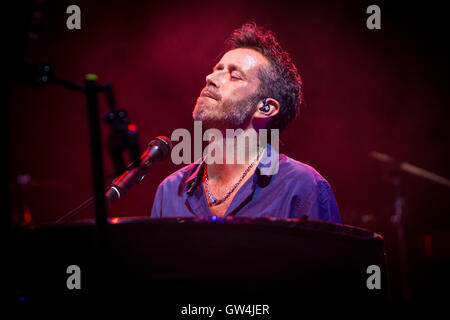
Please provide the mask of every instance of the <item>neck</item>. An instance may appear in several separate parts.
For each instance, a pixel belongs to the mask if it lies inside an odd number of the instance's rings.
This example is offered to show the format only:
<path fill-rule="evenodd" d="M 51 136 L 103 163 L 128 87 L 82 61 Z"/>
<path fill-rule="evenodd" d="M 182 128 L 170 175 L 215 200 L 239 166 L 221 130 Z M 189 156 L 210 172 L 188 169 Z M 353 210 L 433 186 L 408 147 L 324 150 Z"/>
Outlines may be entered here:
<path fill-rule="evenodd" d="M 253 128 L 248 128 L 232 135 L 231 136 L 223 135 L 221 139 L 215 139 L 207 146 L 208 150 L 207 155 L 207 165 L 208 179 L 214 181 L 220 181 L 225 183 L 228 181 L 233 181 L 245 171 L 255 160 L 258 156 L 258 136 L 256 132 Z M 257 159 L 252 169 L 255 169 L 259 160 Z"/>

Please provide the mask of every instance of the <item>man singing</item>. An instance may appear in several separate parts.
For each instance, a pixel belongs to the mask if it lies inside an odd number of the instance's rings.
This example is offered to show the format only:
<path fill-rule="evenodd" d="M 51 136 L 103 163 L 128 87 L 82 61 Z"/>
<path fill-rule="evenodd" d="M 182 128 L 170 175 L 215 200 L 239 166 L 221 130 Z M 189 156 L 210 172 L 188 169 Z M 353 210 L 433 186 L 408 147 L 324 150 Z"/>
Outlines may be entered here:
<path fill-rule="evenodd" d="M 209 161 L 204 157 L 168 176 L 159 186 L 154 201 L 151 218 L 216 216 L 298 218 L 305 218 L 340 223 L 340 218 L 335 198 L 327 181 L 311 167 L 279 153 L 274 143 L 258 143 L 256 148 L 250 148 L 248 144 L 235 144 L 236 140 L 252 132 L 260 133 L 262 128 L 280 133 L 297 114 L 302 101 L 302 82 L 297 70 L 289 56 L 280 46 L 272 33 L 252 24 L 246 24 L 233 33 L 228 41 L 229 49 L 206 78 L 206 84 L 197 100 L 193 113 L 193 119 L 201 122 L 203 127 L 217 130 L 222 133 L 223 139 L 213 138 L 207 148 L 226 150 L 231 143 L 234 154 L 246 153 L 245 161 L 230 161 L 228 152 L 223 152 L 223 161 Z M 226 136 L 229 129 L 238 130 L 239 134 L 230 138 Z M 270 171 L 266 169 L 269 162 Z"/>

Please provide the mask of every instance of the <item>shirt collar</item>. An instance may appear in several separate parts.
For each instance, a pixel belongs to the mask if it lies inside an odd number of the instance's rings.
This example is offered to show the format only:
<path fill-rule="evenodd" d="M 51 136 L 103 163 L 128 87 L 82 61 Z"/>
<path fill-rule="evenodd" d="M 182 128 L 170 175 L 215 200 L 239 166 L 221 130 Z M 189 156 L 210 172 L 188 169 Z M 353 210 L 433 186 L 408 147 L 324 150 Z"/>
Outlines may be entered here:
<path fill-rule="evenodd" d="M 205 160 L 201 158 L 197 160 L 192 171 L 191 172 L 190 176 L 187 178 L 186 183 L 186 192 L 191 193 L 194 188 L 200 183 L 202 182 L 203 172 L 204 172 Z"/>
<path fill-rule="evenodd" d="M 270 181 L 272 176 L 278 172 L 279 158 L 279 152 L 268 143 L 267 146 L 259 163 L 255 172 L 254 182 L 255 181 L 262 186 L 266 186 Z M 194 167 L 186 181 L 186 192 L 191 194 L 195 187 L 199 185 L 202 181 L 204 171 L 205 161 L 202 157 L 196 161 Z"/>

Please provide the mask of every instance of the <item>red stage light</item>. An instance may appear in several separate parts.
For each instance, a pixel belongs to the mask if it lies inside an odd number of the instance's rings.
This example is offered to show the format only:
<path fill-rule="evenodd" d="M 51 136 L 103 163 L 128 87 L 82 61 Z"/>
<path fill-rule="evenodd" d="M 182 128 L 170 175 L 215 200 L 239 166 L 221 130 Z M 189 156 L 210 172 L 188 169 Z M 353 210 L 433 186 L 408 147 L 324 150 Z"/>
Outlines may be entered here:
<path fill-rule="evenodd" d="M 113 218 L 109 221 L 113 224 L 117 224 L 120 220 L 120 218 L 119 217 L 115 217 Z"/>

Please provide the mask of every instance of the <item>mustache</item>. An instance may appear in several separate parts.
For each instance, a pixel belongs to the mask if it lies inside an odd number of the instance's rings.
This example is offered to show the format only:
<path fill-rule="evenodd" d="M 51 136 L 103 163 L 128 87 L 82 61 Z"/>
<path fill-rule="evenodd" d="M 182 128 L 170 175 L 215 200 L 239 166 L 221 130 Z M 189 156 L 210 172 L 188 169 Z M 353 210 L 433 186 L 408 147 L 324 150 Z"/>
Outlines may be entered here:
<path fill-rule="evenodd" d="M 219 92 L 214 89 L 211 88 L 213 87 L 207 87 L 203 89 L 201 93 L 202 96 L 208 96 L 212 98 L 217 100 L 221 100 L 221 96 Z"/>

